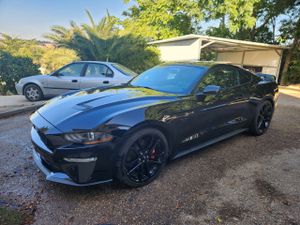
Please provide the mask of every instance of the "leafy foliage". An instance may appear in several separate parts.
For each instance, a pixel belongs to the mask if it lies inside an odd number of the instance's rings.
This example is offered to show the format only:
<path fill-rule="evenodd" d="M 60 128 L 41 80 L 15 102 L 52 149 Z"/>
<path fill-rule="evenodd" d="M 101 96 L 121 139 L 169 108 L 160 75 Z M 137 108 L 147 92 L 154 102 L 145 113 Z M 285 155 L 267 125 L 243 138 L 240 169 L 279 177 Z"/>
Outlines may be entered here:
<path fill-rule="evenodd" d="M 32 59 L 33 63 L 38 63 L 39 58 L 41 57 L 44 52 L 44 49 L 40 46 L 36 40 L 25 40 L 17 38 L 12 37 L 6 34 L 1 34 L 0 39 L 0 50 L 7 52 L 16 57 L 26 57 Z"/>
<path fill-rule="evenodd" d="M 257 20 L 253 14 L 253 5 L 260 0 L 188 0 L 135 0 L 135 5 L 123 14 L 128 17 L 123 22 L 124 29 L 123 33 L 132 33 L 145 36 L 151 39 L 161 39 L 192 33 L 198 32 L 200 28 L 199 26 L 199 22 L 222 18 L 227 18 L 228 30 L 232 33 L 236 33 L 240 27 L 251 28 Z"/>
<path fill-rule="evenodd" d="M 260 1 L 258 0 L 199 0 L 200 9 L 204 11 L 206 20 L 217 19 L 221 19 L 223 25 L 227 24 L 228 30 L 232 33 L 236 33 L 241 28 L 250 28 L 254 26 L 257 18 L 253 13 L 254 5 Z"/>
<path fill-rule="evenodd" d="M 62 48 L 48 47 L 40 58 L 39 63 L 41 65 L 41 69 L 43 74 L 48 74 L 61 67 L 71 62 L 79 59 L 75 52 L 72 50 L 64 48 Z"/>
<path fill-rule="evenodd" d="M 77 53 L 79 57 L 83 60 L 111 61 L 120 63 L 128 67 L 137 72 L 141 72 L 159 63 L 159 60 L 157 52 L 153 47 L 148 47 L 146 42 L 143 38 L 130 35 L 119 36 L 117 27 L 118 23 L 118 20 L 108 14 L 98 22 L 94 20 L 88 11 L 87 12 L 90 20 L 90 24 L 83 24 L 79 26 L 72 22 L 70 28 L 54 26 L 52 29 L 52 33 L 47 35 L 46 37 L 52 40 L 60 46 L 72 49 Z"/>
<path fill-rule="evenodd" d="M 203 14 L 199 8 L 198 1 L 194 0 L 157 0 L 154 2 L 151 0 L 134 0 L 137 4 L 129 8 L 129 10 L 123 13 L 127 17 L 122 23 L 125 29 L 120 32 L 126 34 L 131 33 L 145 37 L 153 39 L 162 39 L 191 33 L 195 31 L 197 27 L 196 24 L 203 19 Z"/>
<path fill-rule="evenodd" d="M 212 27 L 205 32 L 209 35 L 215 36 L 245 40 L 276 44 L 280 43 L 284 43 L 288 40 L 293 39 L 293 30 L 295 30 L 295 25 L 292 29 L 292 24 L 295 24 L 300 15 L 300 0 L 258 0 L 253 6 L 253 11 L 252 15 L 256 18 L 256 23 L 249 27 L 242 25 L 238 28 L 236 32 L 231 32 L 229 25 L 228 25 L 226 17 L 219 17 L 220 23 L 219 27 Z M 281 22 L 280 33 L 279 37 L 276 37 L 275 33 L 276 31 L 276 24 L 278 27 L 278 20 L 282 15 L 286 18 Z M 284 32 L 284 27 L 289 32 Z"/>
<path fill-rule="evenodd" d="M 220 23 L 219 27 L 212 27 L 206 31 L 207 35 L 246 40 L 275 44 L 289 44 L 291 48 L 287 52 L 284 65 L 282 82 L 286 84 L 296 82 L 300 82 L 300 72 L 299 68 L 300 58 L 299 50 L 300 46 L 300 0 L 260 0 L 255 2 L 252 15 L 256 18 L 256 23 L 251 27 L 247 27 L 242 24 L 235 32 L 231 32 L 230 26 L 228 25 L 226 17 L 219 16 Z M 279 30 L 279 35 L 276 35 L 278 29 L 278 24 L 280 25 Z"/>
<path fill-rule="evenodd" d="M 0 50 L 0 93 L 3 95 L 10 93 L 16 93 L 15 88 L 15 82 L 24 77 L 39 73 L 38 67 L 35 63 L 34 65 L 31 58 L 26 57 L 14 56 L 7 52 Z"/>

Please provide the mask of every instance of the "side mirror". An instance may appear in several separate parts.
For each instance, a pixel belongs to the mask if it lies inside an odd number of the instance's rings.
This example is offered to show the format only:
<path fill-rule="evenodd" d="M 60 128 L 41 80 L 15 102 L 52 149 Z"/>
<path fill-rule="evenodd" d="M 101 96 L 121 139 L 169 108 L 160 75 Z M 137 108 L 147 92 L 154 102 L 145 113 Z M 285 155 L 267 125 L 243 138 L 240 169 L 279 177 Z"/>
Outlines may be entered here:
<path fill-rule="evenodd" d="M 57 77 L 64 76 L 58 72 L 55 72 L 51 75 Z"/>
<path fill-rule="evenodd" d="M 208 85 L 204 88 L 203 93 L 205 95 L 211 95 L 216 94 L 220 92 L 221 87 L 216 85 Z"/>
<path fill-rule="evenodd" d="M 215 95 L 220 91 L 221 87 L 216 85 L 207 85 L 202 92 L 198 92 L 196 95 L 197 100 L 200 101 L 204 101 L 208 95 Z"/>

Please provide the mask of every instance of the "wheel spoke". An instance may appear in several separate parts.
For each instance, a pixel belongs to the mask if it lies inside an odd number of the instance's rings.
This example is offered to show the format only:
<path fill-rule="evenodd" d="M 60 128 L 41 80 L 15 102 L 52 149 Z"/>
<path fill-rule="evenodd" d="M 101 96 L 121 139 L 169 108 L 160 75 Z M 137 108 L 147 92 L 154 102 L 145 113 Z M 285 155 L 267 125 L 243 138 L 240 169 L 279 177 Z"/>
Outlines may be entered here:
<path fill-rule="evenodd" d="M 262 116 L 261 113 L 258 117 L 258 125 L 257 126 L 260 130 L 261 128 L 261 126 L 264 120 L 263 114 Z"/>
<path fill-rule="evenodd" d="M 266 130 L 269 127 L 273 112 L 273 108 L 271 104 L 272 103 L 265 103 L 260 110 L 259 113 L 257 120 L 257 128 L 262 131 Z"/>
<path fill-rule="evenodd" d="M 148 164 L 146 161 L 143 165 L 145 174 L 144 174 L 147 178 L 151 177 L 150 169 Z"/>
<path fill-rule="evenodd" d="M 140 168 L 143 163 L 144 162 L 141 162 L 139 163 L 128 172 L 127 175 L 129 175 L 135 171 Z"/>
<path fill-rule="evenodd" d="M 137 174 L 138 172 L 138 180 L 141 182 L 143 182 L 145 178 L 143 177 L 145 177 L 144 162 L 142 162 L 138 169 Z"/>
<path fill-rule="evenodd" d="M 156 148 L 159 143 L 160 143 L 160 139 L 158 139 L 154 141 L 153 140 L 149 148 L 149 152 L 150 151 L 155 148 Z"/>
<path fill-rule="evenodd" d="M 137 144 L 135 144 L 131 146 L 130 150 L 132 150 L 134 154 L 137 154 L 135 155 L 139 156 L 139 151 L 140 149 Z"/>
<path fill-rule="evenodd" d="M 133 161 L 126 162 L 126 166 L 129 168 L 132 168 L 139 163 L 139 159 L 137 158 L 135 159 L 131 160 Z"/>

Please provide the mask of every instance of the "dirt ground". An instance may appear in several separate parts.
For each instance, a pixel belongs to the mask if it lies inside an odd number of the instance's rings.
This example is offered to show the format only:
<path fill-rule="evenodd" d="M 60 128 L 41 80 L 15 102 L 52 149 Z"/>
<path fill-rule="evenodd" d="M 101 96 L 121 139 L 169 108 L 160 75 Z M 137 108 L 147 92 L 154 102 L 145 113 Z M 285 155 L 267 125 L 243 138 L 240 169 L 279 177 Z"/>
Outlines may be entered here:
<path fill-rule="evenodd" d="M 27 114 L 0 120 L 0 207 L 17 210 L 23 212 L 23 223 L 32 223 L 37 225 L 60 224 L 92 224 L 119 224 L 124 225 L 147 224 L 185 224 L 189 225 L 198 224 L 205 224 L 282 225 L 300 225 L 300 91 L 295 90 L 283 89 L 280 95 L 279 102 L 270 128 L 265 135 L 258 137 L 242 134 L 195 153 L 169 163 L 161 175 L 152 183 L 144 187 L 136 189 L 127 189 L 112 185 L 101 185 L 92 187 L 78 188 L 47 182 L 44 177 L 33 164 L 31 155 L 32 147 L 30 141 L 30 125 Z"/>

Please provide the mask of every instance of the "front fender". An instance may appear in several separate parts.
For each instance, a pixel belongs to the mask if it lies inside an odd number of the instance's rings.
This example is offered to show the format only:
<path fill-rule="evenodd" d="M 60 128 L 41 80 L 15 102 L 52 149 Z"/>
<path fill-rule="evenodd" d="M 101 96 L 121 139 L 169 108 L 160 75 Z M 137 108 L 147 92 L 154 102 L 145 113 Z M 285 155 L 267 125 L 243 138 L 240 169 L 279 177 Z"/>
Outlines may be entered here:
<path fill-rule="evenodd" d="M 22 94 L 25 95 L 24 91 L 26 86 L 30 84 L 32 84 L 36 85 L 41 89 L 43 94 L 45 93 L 45 90 L 42 85 L 38 82 L 27 82 L 29 83 L 25 83 L 22 88 Z"/>
<path fill-rule="evenodd" d="M 133 132 L 139 129 L 146 127 L 152 127 L 160 130 L 166 137 L 170 145 L 171 150 L 173 147 L 173 143 L 175 143 L 174 138 L 176 134 L 175 130 L 172 130 L 169 124 L 164 120 L 163 116 L 158 113 L 156 115 L 150 114 L 148 108 L 142 108 L 131 111 L 119 115 L 113 118 L 106 123 L 102 129 L 112 129 L 118 131 L 114 133 L 118 136 L 121 137 L 129 132 Z"/>
<path fill-rule="evenodd" d="M 23 85 L 22 89 L 22 93 L 24 94 L 24 90 L 25 86 L 30 85 L 28 84 L 33 84 L 37 85 L 41 89 L 44 94 L 45 92 L 45 91 L 44 87 L 47 86 L 47 80 L 45 76 L 47 75 L 35 75 L 37 76 L 33 76 L 24 78 L 25 79 Z"/>

